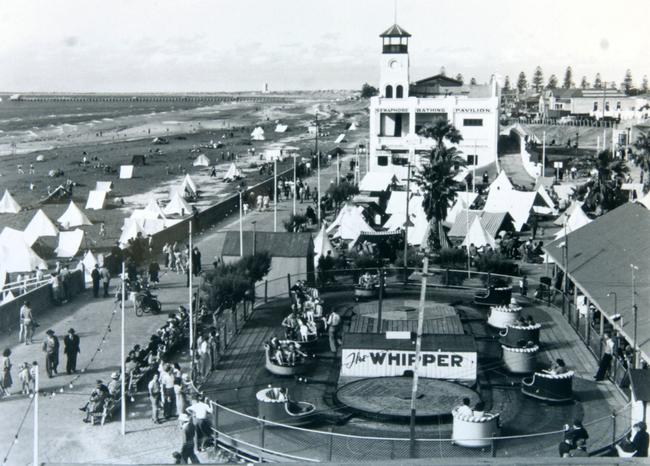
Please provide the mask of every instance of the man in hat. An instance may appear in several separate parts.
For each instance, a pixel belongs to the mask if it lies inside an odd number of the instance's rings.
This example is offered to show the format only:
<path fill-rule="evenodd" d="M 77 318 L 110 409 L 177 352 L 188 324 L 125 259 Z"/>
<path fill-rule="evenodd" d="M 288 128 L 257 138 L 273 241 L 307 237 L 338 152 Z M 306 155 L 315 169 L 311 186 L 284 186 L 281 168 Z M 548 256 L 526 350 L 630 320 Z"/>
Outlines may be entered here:
<path fill-rule="evenodd" d="M 58 342 L 54 336 L 54 331 L 49 328 L 46 332 L 46 337 L 42 345 L 42 350 L 45 354 L 45 367 L 49 378 L 52 378 L 54 373 L 56 372 L 56 363 L 58 360 Z"/>
<path fill-rule="evenodd" d="M 104 404 L 107 398 L 110 394 L 107 387 L 102 380 L 96 380 L 96 388 L 91 392 L 89 402 L 82 408 L 79 410 L 85 411 L 86 415 L 83 421 L 87 423 L 91 421 L 91 415 L 94 414 L 101 413 L 104 408 Z"/>
<path fill-rule="evenodd" d="M 66 370 L 67 374 L 70 374 L 76 372 L 76 368 L 77 356 L 80 351 L 80 339 L 73 328 L 70 328 L 67 335 L 64 338 L 64 352 L 67 358 L 66 363 Z"/>
<path fill-rule="evenodd" d="M 93 295 L 94 299 L 99 297 L 100 282 L 101 276 L 99 268 L 99 264 L 95 264 L 95 265 L 91 272 L 92 286 Z"/>
<path fill-rule="evenodd" d="M 113 372 L 111 375 L 111 380 L 108 385 L 108 391 L 110 395 L 114 398 L 118 398 L 121 387 L 120 374 L 117 372 Z"/>

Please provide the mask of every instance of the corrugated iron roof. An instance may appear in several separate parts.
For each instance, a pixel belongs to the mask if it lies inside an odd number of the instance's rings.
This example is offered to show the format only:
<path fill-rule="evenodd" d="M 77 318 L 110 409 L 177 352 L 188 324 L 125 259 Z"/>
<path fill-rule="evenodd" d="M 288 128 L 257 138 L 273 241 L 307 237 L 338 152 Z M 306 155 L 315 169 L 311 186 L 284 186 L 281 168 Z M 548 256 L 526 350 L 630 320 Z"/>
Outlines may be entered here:
<path fill-rule="evenodd" d="M 256 252 L 268 251 L 272 257 L 306 257 L 313 253 L 313 242 L 311 233 L 268 232 L 259 231 L 255 233 Z M 222 250 L 222 256 L 240 256 L 240 250 L 239 231 L 227 231 Z M 243 231 L 243 242 L 244 246 L 243 250 L 245 255 L 253 253 L 253 231 Z"/>
<path fill-rule="evenodd" d="M 633 338 L 634 316 L 632 301 L 633 292 L 631 263 L 636 266 L 636 296 L 639 345 L 646 356 L 650 355 L 650 281 L 650 211 L 639 203 L 627 203 L 562 238 L 549 243 L 544 249 L 560 268 L 566 269 L 563 251 L 566 244 L 568 252 L 568 275 L 592 302 L 608 316 L 614 315 L 614 299 L 610 292 L 616 293 L 617 308 L 616 313 L 622 314 L 622 319 L 616 326 L 617 331 L 622 320 L 622 333 L 631 342 Z"/>
<path fill-rule="evenodd" d="M 496 239 L 498 232 L 504 229 L 510 231 L 514 230 L 513 222 L 512 218 L 508 212 L 488 212 L 477 210 L 461 210 L 458 214 L 454 223 L 448 234 L 451 237 L 465 237 L 467 233 L 467 225 L 471 225 L 475 217 L 479 216 L 483 228 Z"/>

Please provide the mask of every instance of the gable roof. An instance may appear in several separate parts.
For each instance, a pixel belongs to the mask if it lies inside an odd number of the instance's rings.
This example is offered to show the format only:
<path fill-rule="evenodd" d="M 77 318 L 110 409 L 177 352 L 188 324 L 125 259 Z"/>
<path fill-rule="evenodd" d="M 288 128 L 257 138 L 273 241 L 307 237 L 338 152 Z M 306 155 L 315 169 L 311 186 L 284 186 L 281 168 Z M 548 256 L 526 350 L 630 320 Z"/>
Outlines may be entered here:
<path fill-rule="evenodd" d="M 479 210 L 466 210 L 464 209 L 459 211 L 456 220 L 448 233 L 448 237 L 466 237 L 468 224 L 471 225 L 476 217 L 480 218 L 482 227 L 491 235 L 496 238 L 499 232 L 502 230 L 510 231 L 514 229 L 513 219 L 508 212 L 487 212 Z"/>
<path fill-rule="evenodd" d="M 650 230 L 650 211 L 637 203 L 626 203 L 562 238 L 556 240 L 546 245 L 544 249 L 560 268 L 566 269 L 564 253 L 566 247 L 568 259 L 568 275 L 594 304 L 608 315 L 613 314 L 612 297 L 606 295 L 611 292 L 617 293 L 617 312 L 622 315 L 622 333 L 632 344 L 633 328 L 633 315 L 632 298 L 633 292 L 631 263 L 638 267 L 636 274 L 637 279 L 636 292 L 638 307 L 638 335 L 643 337 L 638 343 L 647 360 L 650 353 L 650 313 L 646 305 L 650 300 L 650 287 L 646 278 L 650 275 L 650 242 L 647 237 Z"/>
<path fill-rule="evenodd" d="M 298 258 L 311 257 L 314 251 L 312 236 L 310 233 L 270 232 L 257 231 L 255 234 L 255 250 L 258 252 L 267 251 L 273 257 L 293 257 Z M 239 231 L 227 231 L 222 250 L 222 256 L 240 256 L 240 240 Z M 254 233 L 251 231 L 243 231 L 243 250 L 245 255 L 253 254 L 253 239 Z"/>
<path fill-rule="evenodd" d="M 464 84 L 458 80 L 445 75 L 437 74 L 432 76 L 418 80 L 414 83 L 416 86 L 427 85 L 454 86 L 461 86 Z"/>
<path fill-rule="evenodd" d="M 381 34 L 380 33 L 380 37 L 411 37 L 411 34 L 410 34 L 400 26 L 396 24 L 393 24 L 392 26 L 387 29 Z"/>
<path fill-rule="evenodd" d="M 496 245 L 496 242 L 494 237 L 487 232 L 486 232 L 481 223 L 480 218 L 476 217 L 475 216 L 474 220 L 469 229 L 469 231 L 465 237 L 462 244 L 467 247 L 472 244 L 477 247 L 488 246 L 488 245 L 495 249 Z"/>

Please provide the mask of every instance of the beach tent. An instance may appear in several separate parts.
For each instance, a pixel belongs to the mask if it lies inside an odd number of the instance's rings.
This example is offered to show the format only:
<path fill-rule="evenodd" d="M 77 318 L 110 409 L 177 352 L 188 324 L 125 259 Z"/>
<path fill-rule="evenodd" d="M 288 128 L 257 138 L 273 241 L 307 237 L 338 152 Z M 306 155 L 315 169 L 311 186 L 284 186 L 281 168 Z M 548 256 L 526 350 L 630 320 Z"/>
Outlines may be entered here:
<path fill-rule="evenodd" d="M 0 262 L 5 273 L 30 272 L 38 268 L 43 269 L 47 269 L 47 265 L 33 250 L 27 243 L 26 239 L 23 232 L 7 227 L 5 227 L 0 234 Z"/>
<path fill-rule="evenodd" d="M 150 213 L 155 215 L 154 219 L 155 218 L 158 218 L 165 219 L 166 217 L 164 213 L 157 200 L 153 198 L 151 198 L 148 203 L 144 210 Z"/>
<path fill-rule="evenodd" d="M 80 270 L 84 269 L 84 277 L 87 284 L 92 281 L 91 273 L 95 266 L 96 265 L 100 264 L 100 263 L 93 253 L 89 250 L 87 250 L 84 256 L 75 269 Z"/>
<path fill-rule="evenodd" d="M 460 211 L 470 209 L 478 197 L 478 193 L 471 192 L 465 191 L 460 191 L 455 194 L 457 194 L 455 202 L 452 207 L 448 211 L 447 216 L 445 220 L 448 224 L 454 224 L 457 216 Z"/>
<path fill-rule="evenodd" d="M 210 161 L 208 157 L 204 154 L 200 154 L 193 162 L 193 166 L 207 167 L 210 166 Z"/>
<path fill-rule="evenodd" d="M 553 185 L 552 188 L 560 200 L 567 202 L 576 190 L 576 184 L 562 184 L 560 185 Z"/>
<path fill-rule="evenodd" d="M 393 173 L 387 172 L 368 172 L 361 181 L 359 185 L 359 191 L 367 191 L 372 192 L 385 191 L 393 182 L 397 182 L 397 177 Z"/>
<path fill-rule="evenodd" d="M 66 258 L 74 257 L 80 249 L 84 236 L 84 231 L 78 228 L 72 231 L 60 232 L 58 245 L 55 251 L 57 257 Z"/>
<path fill-rule="evenodd" d="M 581 208 L 584 203 L 576 200 L 574 200 L 568 208 L 560 215 L 558 217 L 554 222 L 554 224 L 559 226 L 563 226 L 564 224 L 574 211 L 576 208 Z"/>
<path fill-rule="evenodd" d="M 327 253 L 331 251 L 331 257 L 337 257 L 338 255 L 337 251 L 333 247 L 329 239 L 326 229 L 324 224 L 316 237 L 314 241 L 314 249 L 315 253 L 314 260 L 314 266 L 317 267 L 319 258 L 327 256 Z"/>
<path fill-rule="evenodd" d="M 188 193 L 191 197 L 195 197 L 198 195 L 198 191 L 197 187 L 195 183 L 192 179 L 189 174 L 186 174 L 181 186 L 181 191 L 184 193 Z"/>
<path fill-rule="evenodd" d="M 162 210 L 165 215 L 179 215 L 183 216 L 191 213 L 192 209 L 182 196 L 181 197 L 178 193 L 174 193 L 171 198 L 169 202 Z"/>
<path fill-rule="evenodd" d="M 546 207 L 550 210 L 549 214 L 557 214 L 557 210 L 553 201 L 543 185 L 539 184 L 536 190 L 537 195 L 535 205 L 541 205 L 542 207 Z"/>
<path fill-rule="evenodd" d="M 561 227 L 559 231 L 555 235 L 555 239 L 562 238 L 565 234 L 571 233 L 588 224 L 592 221 L 584 212 L 580 207 L 574 209 L 570 216 L 569 215 L 566 221 L 566 227 Z"/>
<path fill-rule="evenodd" d="M 120 166 L 119 178 L 122 179 L 131 179 L 133 176 L 134 166 L 132 165 L 124 165 Z"/>
<path fill-rule="evenodd" d="M 133 155 L 131 161 L 131 165 L 136 166 L 142 166 L 146 165 L 146 159 L 145 155 Z"/>
<path fill-rule="evenodd" d="M 100 210 L 102 209 L 105 201 L 106 195 L 106 191 L 89 190 L 87 202 L 84 209 Z"/>
<path fill-rule="evenodd" d="M 263 127 L 262 128 L 258 126 L 253 130 L 251 134 L 251 138 L 254 140 L 265 140 Z"/>
<path fill-rule="evenodd" d="M 140 219 L 126 218 L 128 219 L 124 219 L 124 223 L 122 228 L 122 232 L 118 242 L 123 249 L 127 245 L 129 240 L 135 238 L 139 233 L 144 234 L 144 230 L 141 223 Z"/>
<path fill-rule="evenodd" d="M 345 138 L 345 134 L 343 133 L 342 133 L 336 138 L 335 142 L 336 144 L 340 144 L 340 143 L 344 142 Z"/>
<path fill-rule="evenodd" d="M 504 212 L 508 212 L 513 219 L 513 223 L 516 231 L 521 231 L 524 225 L 528 220 L 538 193 L 537 192 L 513 190 L 490 190 L 486 202 L 484 209 L 487 212 L 499 213 Z"/>
<path fill-rule="evenodd" d="M 43 162 L 45 160 L 44 155 L 40 154 L 38 156 L 37 154 L 36 161 L 39 162 Z"/>
<path fill-rule="evenodd" d="M 21 211 L 21 207 L 15 200 L 8 190 L 5 190 L 4 194 L 0 202 L 0 213 L 17 213 Z"/>
<path fill-rule="evenodd" d="M 234 162 L 233 161 L 230 166 L 226 174 L 225 174 L 223 180 L 229 182 L 234 181 L 239 179 L 242 178 L 242 173 L 240 169 L 236 166 Z"/>
<path fill-rule="evenodd" d="M 71 200 L 68 207 L 61 217 L 58 218 L 57 221 L 60 225 L 67 229 L 83 225 L 93 225 L 88 218 L 80 208 Z"/>
<path fill-rule="evenodd" d="M 347 130 L 349 131 L 353 131 L 358 129 L 358 126 L 356 122 L 352 122 L 349 126 Z"/>
<path fill-rule="evenodd" d="M 45 213 L 40 208 L 30 221 L 24 231 L 26 241 L 31 246 L 38 238 L 48 236 L 56 237 L 59 233 L 58 229 Z"/>
<path fill-rule="evenodd" d="M 513 185 L 508 178 L 505 172 L 502 170 L 491 184 L 490 184 L 488 189 L 491 194 L 494 191 L 509 191 L 514 189 Z"/>
<path fill-rule="evenodd" d="M 410 245 L 421 245 L 425 240 L 428 231 L 429 225 L 422 203 L 423 199 L 422 196 L 412 194 L 409 203 L 409 215 L 410 221 L 407 240 Z M 387 206 L 386 213 L 391 215 L 383 226 L 388 230 L 404 229 L 406 221 L 406 191 L 392 191 Z"/>
<path fill-rule="evenodd" d="M 496 242 L 494 237 L 485 230 L 478 216 L 476 216 L 473 221 L 465 238 L 462 245 L 468 247 L 472 244 L 478 248 L 485 246 L 490 246 L 495 249 L 496 245 Z"/>
<path fill-rule="evenodd" d="M 363 216 L 363 208 L 359 206 L 346 205 L 340 210 L 339 214 L 332 224 L 327 229 L 327 233 L 332 234 L 334 238 L 339 238 L 343 240 L 350 240 L 354 242 L 362 232 L 374 232 L 374 229 L 368 225 Z"/>
<path fill-rule="evenodd" d="M 278 133 L 283 133 L 287 131 L 288 127 L 288 125 L 287 125 L 280 124 L 278 123 L 275 128 L 275 132 Z"/>
<path fill-rule="evenodd" d="M 95 191 L 102 191 L 109 192 L 111 191 L 113 187 L 113 183 L 109 181 L 97 181 L 96 184 Z"/>
<path fill-rule="evenodd" d="M 2 297 L 2 301 L 0 301 L 0 304 L 4 304 L 9 302 L 15 299 L 15 297 L 11 290 L 4 292 Z"/>

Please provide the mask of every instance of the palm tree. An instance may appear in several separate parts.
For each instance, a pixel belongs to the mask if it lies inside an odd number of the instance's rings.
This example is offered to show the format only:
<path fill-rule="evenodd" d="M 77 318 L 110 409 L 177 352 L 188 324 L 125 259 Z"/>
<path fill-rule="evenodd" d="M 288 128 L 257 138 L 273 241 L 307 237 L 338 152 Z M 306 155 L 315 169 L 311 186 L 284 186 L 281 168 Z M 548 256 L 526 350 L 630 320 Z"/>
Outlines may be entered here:
<path fill-rule="evenodd" d="M 627 201 L 625 194 L 621 190 L 622 183 L 629 170 L 624 159 L 613 158 L 610 151 L 602 151 L 594 158 L 591 161 L 593 168 L 596 172 L 590 181 L 581 187 L 580 191 L 584 196 L 585 206 L 585 210 L 600 215 L 621 205 Z"/>
<path fill-rule="evenodd" d="M 433 251 L 437 251 L 449 245 L 442 223 L 447 216 L 448 210 L 455 200 L 457 191 L 461 190 L 461 184 L 453 179 L 459 167 L 467 165 L 465 161 L 459 154 L 458 150 L 454 147 L 446 147 L 445 141 L 455 145 L 463 139 L 459 131 L 449 122 L 445 120 L 436 120 L 434 124 L 425 126 L 421 132 L 422 136 L 434 139 L 435 144 L 422 168 L 414 176 L 416 182 L 424 191 L 423 207 L 431 226 L 429 238 L 429 243 Z"/>
<path fill-rule="evenodd" d="M 635 155 L 636 162 L 647 175 L 650 171 L 650 135 L 646 134 L 640 134 L 633 146 L 639 151 Z"/>

